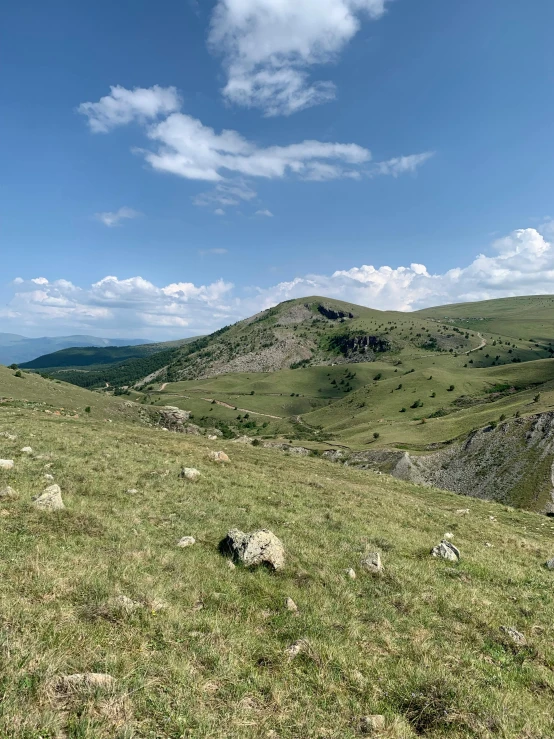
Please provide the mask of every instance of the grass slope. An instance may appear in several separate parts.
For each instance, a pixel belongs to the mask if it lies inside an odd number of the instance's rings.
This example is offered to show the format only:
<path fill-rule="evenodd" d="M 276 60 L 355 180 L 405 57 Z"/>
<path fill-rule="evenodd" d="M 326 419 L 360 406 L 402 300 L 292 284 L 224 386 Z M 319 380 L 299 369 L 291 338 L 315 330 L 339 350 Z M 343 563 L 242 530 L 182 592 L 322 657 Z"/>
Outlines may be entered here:
<path fill-rule="evenodd" d="M 18 435 L 14 442 L 0 436 L 0 456 L 16 460 L 14 471 L 0 471 L 0 485 L 9 484 L 19 492 L 19 500 L 2 502 L 0 521 L 0 685 L 0 736 L 8 739 L 57 737 L 103 739 L 202 737 L 323 737 L 359 737 L 361 716 L 384 713 L 387 725 L 381 737 L 464 737 L 545 738 L 553 735 L 554 648 L 552 638 L 553 576 L 541 566 L 552 553 L 552 522 L 542 517 L 335 466 L 318 459 L 296 459 L 274 452 L 223 443 L 232 463 L 222 468 L 208 461 L 209 441 L 124 424 L 35 415 L 27 409 L 1 409 L 0 430 Z M 283 540 L 288 556 L 285 572 L 230 570 L 217 545 L 232 525 L 247 531 L 267 526 Z M 105 671 L 117 679 L 114 691 L 89 694 L 57 692 L 55 675 Z M 29 499 L 44 487 L 45 462 L 62 489 L 67 509 L 50 515 L 33 510 Z M 429 557 L 429 550 L 449 530 L 463 553 L 458 566 Z M 372 577 L 357 566 L 365 547 L 383 554 L 384 576 Z M 144 605 L 132 613 L 106 609 L 106 601 L 123 594 Z M 178 479 L 181 464 L 196 466 L 203 475 L 196 485 Z M 516 646 L 499 628 L 512 626 L 526 635 L 528 646 Z M 284 650 L 301 638 L 306 650 L 290 661 Z M 198 544 L 186 550 L 175 547 L 181 535 L 194 535 Z M 284 609 L 286 596 L 298 604 L 298 615 Z M 34 448 L 32 457 L 18 452 L 27 443 Z M 355 581 L 344 575 L 349 566 L 359 572 Z M 467 516 L 455 511 L 467 505 Z"/>

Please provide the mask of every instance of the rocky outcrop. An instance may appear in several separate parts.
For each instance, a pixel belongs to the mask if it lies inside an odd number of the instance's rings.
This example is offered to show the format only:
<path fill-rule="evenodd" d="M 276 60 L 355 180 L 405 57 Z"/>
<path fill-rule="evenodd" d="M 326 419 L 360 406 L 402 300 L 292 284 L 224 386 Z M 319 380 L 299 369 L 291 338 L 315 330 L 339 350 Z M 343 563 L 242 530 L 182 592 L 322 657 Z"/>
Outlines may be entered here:
<path fill-rule="evenodd" d="M 65 507 L 62 497 L 60 487 L 56 484 L 55 484 L 48 487 L 39 495 L 33 499 L 33 504 L 38 510 L 49 511 L 63 510 Z"/>
<path fill-rule="evenodd" d="M 169 406 L 165 406 L 155 410 L 158 412 L 158 423 L 162 428 L 183 433 L 192 433 L 186 429 L 188 429 L 192 426 L 200 431 L 199 427 L 189 424 L 188 421 L 191 415 L 190 411 L 180 409 L 177 407 Z"/>

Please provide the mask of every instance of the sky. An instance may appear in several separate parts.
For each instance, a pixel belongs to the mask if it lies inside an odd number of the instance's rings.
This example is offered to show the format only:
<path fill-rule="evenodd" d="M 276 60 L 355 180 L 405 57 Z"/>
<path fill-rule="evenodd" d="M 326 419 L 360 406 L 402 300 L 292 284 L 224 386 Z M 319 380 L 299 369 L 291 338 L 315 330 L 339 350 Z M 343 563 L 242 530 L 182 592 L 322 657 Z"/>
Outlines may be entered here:
<path fill-rule="evenodd" d="M 203 334 L 291 298 L 320 294 L 385 310 L 410 310 L 452 302 L 554 292 L 554 57 L 552 0 L 463 0 L 158 0 L 97 0 L 91 2 L 25 0 L 3 6 L 0 39 L 3 73 L 0 77 L 0 331 L 34 336 L 85 333 L 99 336 L 167 339 Z"/>

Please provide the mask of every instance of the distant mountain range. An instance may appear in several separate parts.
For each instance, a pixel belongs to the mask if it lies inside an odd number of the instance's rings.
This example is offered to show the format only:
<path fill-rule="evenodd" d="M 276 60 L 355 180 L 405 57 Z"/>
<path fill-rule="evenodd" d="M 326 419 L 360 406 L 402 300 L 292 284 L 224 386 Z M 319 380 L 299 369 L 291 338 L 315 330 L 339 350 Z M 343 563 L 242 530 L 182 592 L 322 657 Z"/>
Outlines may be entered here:
<path fill-rule="evenodd" d="M 54 337 L 29 338 L 21 335 L 6 333 L 0 333 L 0 364 L 9 365 L 13 363 L 19 364 L 30 361 L 42 355 L 71 347 L 83 347 L 132 346 L 152 343 L 148 340 L 121 338 L 110 339 L 84 335 L 77 335 Z"/>

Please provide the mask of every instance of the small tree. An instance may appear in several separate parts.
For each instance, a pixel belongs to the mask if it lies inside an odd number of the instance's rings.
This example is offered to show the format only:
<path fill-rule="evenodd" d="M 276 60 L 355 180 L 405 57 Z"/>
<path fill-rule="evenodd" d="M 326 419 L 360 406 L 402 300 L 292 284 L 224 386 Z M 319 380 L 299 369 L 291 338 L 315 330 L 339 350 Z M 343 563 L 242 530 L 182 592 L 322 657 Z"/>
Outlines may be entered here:
<path fill-rule="evenodd" d="M 449 386 L 448 391 L 451 392 L 455 389 L 455 387 L 453 384 Z"/>
<path fill-rule="evenodd" d="M 374 432 L 373 434 L 373 438 L 376 439 L 378 439 L 380 435 L 379 432 Z"/>
<path fill-rule="evenodd" d="M 15 373 L 15 377 L 22 378 L 23 376 L 21 371 L 19 370 L 18 369 Z"/>
<path fill-rule="evenodd" d="M 91 412 L 91 408 L 92 407 L 88 406 L 84 408 L 85 412 L 85 413 L 90 414 Z"/>

